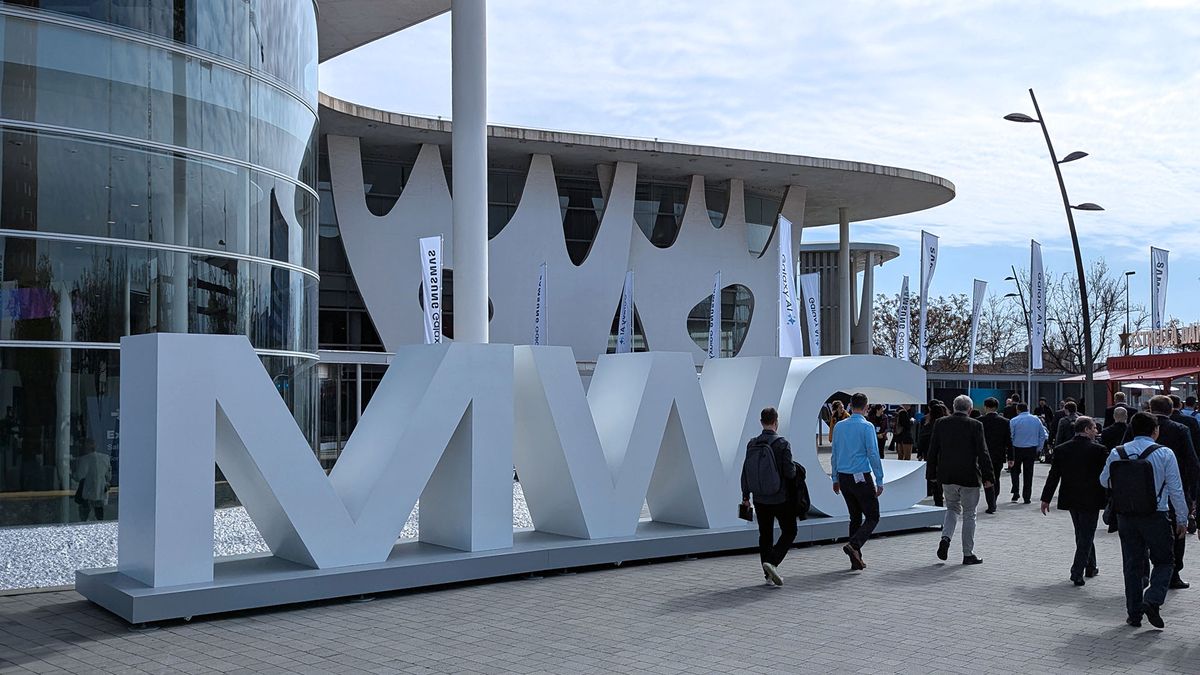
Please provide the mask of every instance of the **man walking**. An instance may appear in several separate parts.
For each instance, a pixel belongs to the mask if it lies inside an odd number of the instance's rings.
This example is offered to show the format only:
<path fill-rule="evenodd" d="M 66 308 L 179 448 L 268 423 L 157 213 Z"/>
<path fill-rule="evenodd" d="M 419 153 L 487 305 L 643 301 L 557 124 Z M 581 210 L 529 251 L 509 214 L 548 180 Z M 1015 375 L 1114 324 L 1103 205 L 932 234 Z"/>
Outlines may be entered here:
<path fill-rule="evenodd" d="M 1019 413 L 1018 404 L 1021 404 L 1021 398 L 1019 394 L 1013 394 L 1008 400 L 1002 414 L 1005 418 L 1010 420 L 1016 417 Z"/>
<path fill-rule="evenodd" d="M 1047 425 L 1054 416 L 1054 409 L 1049 406 L 1045 398 L 1039 398 L 1038 405 L 1032 410 L 1032 414 L 1036 417 L 1041 417 Z"/>
<path fill-rule="evenodd" d="M 1033 468 L 1038 456 L 1038 451 L 1048 439 L 1048 432 L 1040 420 L 1029 413 L 1027 404 L 1022 403 L 1018 406 L 1019 414 L 1009 422 L 1012 447 L 1012 451 L 1007 464 L 1011 470 L 1012 484 L 1012 502 L 1017 502 L 1019 498 L 1018 490 L 1022 473 L 1024 474 L 1023 487 L 1020 492 L 1025 504 L 1031 504 Z"/>
<path fill-rule="evenodd" d="M 1123 442 L 1128 432 L 1128 409 L 1119 407 L 1113 410 L 1113 422 L 1104 429 L 1101 433 L 1101 443 L 1109 450 L 1111 450 Z"/>
<path fill-rule="evenodd" d="M 1130 424 L 1134 439 L 1112 451 L 1100 476 L 1100 483 L 1112 491 L 1114 511 L 1118 514 L 1118 530 L 1121 543 L 1128 626 L 1140 627 L 1143 614 L 1156 629 L 1165 627 L 1159 610 L 1165 599 L 1173 570 L 1172 539 L 1184 538 L 1187 528 L 1186 507 L 1178 464 L 1173 453 L 1155 442 L 1160 436 L 1160 425 L 1151 414 L 1137 413 Z M 1153 566 L 1146 586 L 1147 559 Z"/>
<path fill-rule="evenodd" d="M 1054 431 L 1054 446 L 1060 445 L 1072 439 L 1074 435 L 1074 424 L 1079 415 L 1076 402 L 1068 401 L 1064 405 L 1064 410 L 1065 414 L 1060 418 Z"/>
<path fill-rule="evenodd" d="M 1010 422 L 998 414 L 999 403 L 997 399 L 990 397 L 984 401 L 984 409 L 985 413 L 980 420 L 983 426 L 986 445 L 991 463 L 993 484 L 985 491 L 987 507 L 986 513 L 994 514 L 997 508 L 1000 477 L 1003 471 L 1006 460 L 1010 457 L 1012 448 Z"/>
<path fill-rule="evenodd" d="M 1070 571 L 1070 579 L 1077 587 L 1085 584 L 1084 577 L 1091 578 L 1098 574 L 1094 543 L 1099 513 L 1105 506 L 1107 495 L 1098 480 L 1106 462 L 1110 450 L 1095 441 L 1098 431 L 1094 422 L 1090 417 L 1081 416 L 1076 420 L 1074 439 L 1056 447 L 1047 480 L 1041 496 L 1041 513 L 1046 515 L 1061 479 L 1058 509 L 1069 511 L 1075 534 L 1075 552 Z"/>
<path fill-rule="evenodd" d="M 1106 409 L 1105 413 L 1104 424 L 1105 428 L 1112 425 L 1115 420 L 1115 410 L 1119 408 L 1124 408 L 1127 412 L 1127 417 L 1131 416 L 1137 412 L 1130 406 L 1126 404 L 1126 393 L 1118 391 L 1113 396 L 1114 404 Z"/>
<path fill-rule="evenodd" d="M 842 548 L 850 560 L 852 570 L 865 569 L 861 549 L 879 522 L 879 497 L 883 492 L 883 467 L 877 452 L 874 427 L 863 417 L 869 403 L 865 394 L 855 393 L 851 398 L 851 417 L 839 424 L 833 439 L 831 460 L 833 491 L 843 496 L 850 515 L 849 542 Z"/>
<path fill-rule="evenodd" d="M 749 507 L 752 494 L 759 532 L 759 546 L 761 566 L 767 581 L 777 587 L 784 583 L 777 570 L 797 535 L 797 518 L 786 487 L 797 476 L 788 439 L 778 435 L 778 411 L 770 406 L 761 411 L 760 420 L 763 430 L 760 435 L 749 441 L 741 477 L 743 505 Z M 779 522 L 780 534 L 778 541 L 773 543 L 775 521 Z"/>
<path fill-rule="evenodd" d="M 1187 508 L 1181 513 L 1172 512 L 1171 519 L 1182 518 L 1185 524 L 1196 501 L 1196 491 L 1197 482 L 1200 478 L 1200 462 L 1197 457 L 1188 428 L 1170 419 L 1173 407 L 1169 396 L 1155 395 L 1149 401 L 1150 412 L 1157 421 L 1158 427 L 1157 442 L 1173 452 L 1181 478 Z M 1169 588 L 1173 590 L 1182 590 L 1190 587 L 1189 583 L 1183 580 L 1180 575 L 1184 565 L 1185 547 L 1185 539 L 1180 538 L 1174 541 L 1174 573 L 1169 583 Z M 1126 436 L 1126 443 L 1134 439 L 1136 432 L 1131 423 L 1130 430 Z"/>
<path fill-rule="evenodd" d="M 973 402 L 969 396 L 961 395 L 953 400 L 953 414 L 937 421 L 933 429 L 927 465 L 927 477 L 942 484 L 946 510 L 941 540 L 937 552 L 938 559 L 946 560 L 959 516 L 963 519 L 962 535 L 963 565 L 979 565 L 984 561 L 973 553 L 976 516 L 981 484 L 985 489 L 993 487 L 991 460 L 989 456 L 982 423 L 969 417 Z"/>

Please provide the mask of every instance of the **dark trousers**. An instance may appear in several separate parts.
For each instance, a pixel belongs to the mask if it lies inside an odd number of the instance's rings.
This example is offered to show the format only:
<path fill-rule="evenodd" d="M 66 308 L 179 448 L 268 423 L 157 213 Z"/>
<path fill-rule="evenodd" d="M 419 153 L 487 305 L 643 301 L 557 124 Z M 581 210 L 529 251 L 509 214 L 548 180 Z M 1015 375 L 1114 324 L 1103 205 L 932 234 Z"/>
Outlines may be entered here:
<path fill-rule="evenodd" d="M 1148 516 L 1120 515 L 1118 519 L 1118 529 L 1122 549 L 1124 584 L 1128 616 L 1142 617 L 1142 602 L 1158 605 L 1163 604 L 1174 569 L 1173 558 L 1173 530 L 1166 513 L 1159 512 Z M 1152 566 L 1149 587 L 1143 590 L 1143 581 L 1149 561 Z"/>
<path fill-rule="evenodd" d="M 1027 502 L 1031 500 L 1032 492 L 1033 469 L 1038 457 L 1038 448 L 1014 448 L 1014 463 L 1011 475 L 1012 494 L 1017 496 L 1019 485 L 1021 488 L 1021 497 Z M 1023 485 L 1019 483 L 1023 472 L 1024 476 Z"/>
<path fill-rule="evenodd" d="M 850 519 L 849 528 L 849 544 L 856 549 L 860 550 L 879 523 L 880 515 L 878 498 L 873 477 L 869 473 L 862 482 L 856 482 L 852 474 L 838 473 L 840 491 L 847 505 Z"/>
<path fill-rule="evenodd" d="M 1075 580 L 1082 579 L 1085 571 L 1097 569 L 1094 541 L 1100 511 L 1096 509 L 1068 509 L 1074 528 L 1076 548 L 1072 565 L 1070 571 L 1070 579 Z"/>
<path fill-rule="evenodd" d="M 1182 538 L 1173 538 L 1173 576 L 1178 577 L 1184 566 L 1184 560 L 1186 537 Z M 1169 509 L 1169 518 L 1172 523 L 1176 522 L 1175 519 L 1176 515 L 1173 505 Z"/>
<path fill-rule="evenodd" d="M 988 510 L 995 510 L 997 506 L 1000 479 L 1004 470 L 1005 464 L 1005 459 L 1002 456 L 998 459 L 993 459 L 992 463 L 993 475 L 993 487 L 985 489 L 985 496 Z"/>
<path fill-rule="evenodd" d="M 90 513 L 94 513 L 96 520 L 101 521 L 104 519 L 104 505 L 97 505 L 93 506 L 89 503 L 86 502 L 82 504 L 78 504 L 79 515 L 81 521 L 87 521 Z"/>
<path fill-rule="evenodd" d="M 762 504 L 755 501 L 754 505 L 759 532 L 760 561 L 777 566 L 782 562 L 797 535 L 797 519 L 791 501 L 780 504 Z M 775 521 L 779 522 L 780 534 L 777 542 L 774 537 Z"/>

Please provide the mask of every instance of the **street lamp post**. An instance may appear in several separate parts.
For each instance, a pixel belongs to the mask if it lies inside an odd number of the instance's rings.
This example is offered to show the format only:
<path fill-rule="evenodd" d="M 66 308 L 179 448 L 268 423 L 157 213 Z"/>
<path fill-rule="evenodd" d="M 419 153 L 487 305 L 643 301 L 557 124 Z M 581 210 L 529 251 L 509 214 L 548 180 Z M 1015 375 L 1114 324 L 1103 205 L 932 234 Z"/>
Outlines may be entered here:
<path fill-rule="evenodd" d="M 1125 331 L 1125 356 L 1130 356 L 1130 343 L 1131 339 L 1130 328 L 1130 310 L 1129 291 L 1130 277 L 1136 274 L 1136 271 L 1124 271 L 1125 283 L 1126 314 Z"/>
<path fill-rule="evenodd" d="M 1093 388 L 1094 355 L 1093 350 L 1090 309 L 1088 299 L 1084 267 L 1072 210 L 1093 211 L 1103 211 L 1102 207 L 1093 203 L 1082 203 L 1078 205 L 1071 205 L 1059 165 L 1086 157 L 1087 153 L 1079 151 L 1073 151 L 1060 160 L 1055 153 L 1048 130 L 1033 90 L 1029 89 L 1031 99 L 1037 118 L 1032 118 L 1021 113 L 1014 113 L 1004 116 L 1006 120 L 1024 123 L 1038 123 L 1042 130 L 1056 175 L 1063 203 L 1073 247 L 1078 279 L 1081 312 L 1083 324 L 1085 360 L 1085 399 L 1091 396 Z"/>

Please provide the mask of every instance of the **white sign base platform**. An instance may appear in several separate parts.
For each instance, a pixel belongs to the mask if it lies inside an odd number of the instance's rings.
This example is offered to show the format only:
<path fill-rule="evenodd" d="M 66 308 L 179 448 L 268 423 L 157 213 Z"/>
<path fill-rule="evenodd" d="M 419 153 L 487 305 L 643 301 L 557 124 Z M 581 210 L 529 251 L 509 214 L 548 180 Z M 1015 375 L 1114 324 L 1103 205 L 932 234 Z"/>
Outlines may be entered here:
<path fill-rule="evenodd" d="M 266 554 L 217 558 L 212 582 L 154 588 L 121 573 L 114 568 L 80 571 L 75 578 L 78 593 L 128 622 L 136 624 L 334 598 L 347 597 L 593 565 L 756 548 L 758 532 L 753 524 L 717 529 L 701 529 L 642 520 L 633 536 L 588 540 L 534 531 L 515 531 L 511 549 L 468 552 L 413 540 L 396 544 L 386 562 L 318 570 Z M 945 514 L 942 508 L 916 506 L 906 510 L 883 513 L 876 534 L 941 526 Z M 847 517 L 811 518 L 799 523 L 797 543 L 831 540 L 847 536 Z M 844 555 L 830 548 L 830 567 L 845 565 Z M 749 580 L 760 573 L 754 564 L 745 571 Z"/>

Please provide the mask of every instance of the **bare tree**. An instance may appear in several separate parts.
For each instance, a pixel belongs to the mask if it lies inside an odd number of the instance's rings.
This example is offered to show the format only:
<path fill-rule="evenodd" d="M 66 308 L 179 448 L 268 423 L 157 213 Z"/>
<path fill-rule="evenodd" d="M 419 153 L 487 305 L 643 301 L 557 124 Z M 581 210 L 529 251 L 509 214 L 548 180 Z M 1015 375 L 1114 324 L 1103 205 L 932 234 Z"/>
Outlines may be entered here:
<path fill-rule="evenodd" d="M 1025 359 L 1022 354 L 1019 359 L 1014 356 L 1024 351 L 1028 341 L 1025 320 L 1015 299 L 1010 299 L 994 294 L 989 294 L 982 308 L 977 340 L 976 372 L 1020 372 L 1025 366 Z"/>
<path fill-rule="evenodd" d="M 965 371 L 969 357 L 970 317 L 970 301 L 964 293 L 930 298 L 930 306 L 927 313 L 928 361 L 936 370 L 950 372 Z M 873 351 L 877 354 L 894 356 L 895 343 L 898 327 L 899 294 L 889 296 L 881 294 L 876 297 L 873 331 Z M 913 294 L 909 301 L 912 311 L 909 360 L 915 361 L 919 354 L 919 294 Z"/>
<path fill-rule="evenodd" d="M 1065 372 L 1082 372 L 1084 367 L 1084 345 L 1082 316 L 1079 307 L 1077 278 L 1072 272 L 1056 278 L 1047 273 L 1047 279 L 1056 279 L 1049 284 L 1047 296 L 1047 320 L 1044 359 L 1047 368 Z M 1112 274 L 1104 258 L 1092 262 L 1087 272 L 1087 284 L 1091 314 L 1091 327 L 1093 343 L 1097 360 L 1116 354 L 1120 347 L 1119 336 L 1124 327 L 1126 311 L 1124 281 Z M 1130 306 L 1131 330 L 1136 330 L 1147 320 L 1144 306 Z"/>

